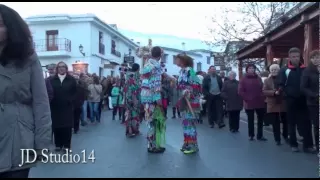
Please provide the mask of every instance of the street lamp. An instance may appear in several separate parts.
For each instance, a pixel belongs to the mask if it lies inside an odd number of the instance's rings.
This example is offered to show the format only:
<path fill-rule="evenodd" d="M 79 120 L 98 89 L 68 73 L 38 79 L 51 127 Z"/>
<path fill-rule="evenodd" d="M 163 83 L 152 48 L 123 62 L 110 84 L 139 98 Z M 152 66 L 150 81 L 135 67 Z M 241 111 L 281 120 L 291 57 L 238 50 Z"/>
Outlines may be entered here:
<path fill-rule="evenodd" d="M 85 56 L 85 52 L 84 54 L 83 50 L 84 49 L 82 45 L 80 43 L 79 49 L 80 53 L 84 56 Z"/>

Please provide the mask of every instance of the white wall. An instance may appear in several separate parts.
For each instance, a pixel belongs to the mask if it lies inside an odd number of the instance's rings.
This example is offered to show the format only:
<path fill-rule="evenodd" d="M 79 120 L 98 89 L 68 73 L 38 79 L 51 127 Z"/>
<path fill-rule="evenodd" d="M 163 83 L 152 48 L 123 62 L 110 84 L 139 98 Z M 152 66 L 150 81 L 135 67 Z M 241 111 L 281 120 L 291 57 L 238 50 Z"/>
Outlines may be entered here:
<path fill-rule="evenodd" d="M 135 47 L 129 45 L 124 43 L 120 38 L 114 38 L 116 41 L 116 50 L 121 53 L 121 57 L 118 57 L 112 54 L 111 53 L 111 39 L 113 38 L 110 34 L 108 30 L 95 24 L 91 22 L 80 22 L 58 23 L 49 23 L 34 24 L 34 23 L 28 24 L 33 36 L 35 43 L 40 43 L 44 46 L 46 45 L 44 40 L 46 39 L 46 31 L 53 30 L 59 30 L 58 38 L 65 38 L 71 41 L 71 51 L 68 55 L 68 57 L 64 57 L 58 56 L 59 53 L 50 55 L 45 57 L 41 56 L 41 52 L 37 52 L 40 57 L 40 61 L 43 66 L 53 63 L 57 63 L 63 61 L 67 64 L 69 69 L 72 70 L 72 64 L 78 61 L 85 62 L 89 64 L 89 68 L 88 69 L 89 73 L 94 73 L 99 74 L 99 69 L 103 63 L 107 63 L 107 59 L 120 64 L 123 63 L 124 54 L 128 54 L 130 48 L 132 51 L 131 55 L 135 57 L 135 61 L 141 65 L 143 64 L 140 58 L 136 57 L 135 52 Z M 99 54 L 99 31 L 103 32 L 104 36 L 105 55 Z M 110 69 L 103 69 L 102 74 L 105 76 L 110 75 L 112 70 Z M 79 52 L 79 48 L 80 44 L 84 47 L 83 52 L 85 53 L 85 57 Z M 115 75 L 119 74 L 118 66 L 113 69 Z"/>
<path fill-rule="evenodd" d="M 169 75 L 178 75 L 181 68 L 174 64 L 174 60 L 173 56 L 178 54 L 181 53 L 176 51 L 170 50 L 163 48 L 164 50 L 164 54 L 167 54 L 167 60 L 166 64 L 167 72 Z M 194 69 L 196 72 L 197 68 L 197 62 L 200 62 L 202 59 L 201 55 L 197 56 L 196 55 L 188 54 L 188 55 L 194 59 Z"/>
<path fill-rule="evenodd" d="M 103 43 L 105 47 L 105 55 L 99 55 L 102 57 L 106 59 L 110 59 L 110 60 L 119 64 L 122 64 L 124 60 L 124 56 L 128 54 L 129 53 L 129 49 L 131 49 L 131 56 L 135 56 L 135 62 L 140 64 L 141 67 L 142 63 L 141 59 L 136 56 L 135 53 L 135 47 L 129 45 L 123 42 L 120 38 L 116 38 L 112 36 L 104 29 L 92 23 L 91 28 L 91 38 L 92 42 L 91 51 L 94 54 L 99 54 L 99 31 L 104 33 L 103 34 Z M 113 69 L 104 69 L 103 71 L 103 75 L 106 76 L 111 75 L 111 71 L 114 71 L 114 75 L 118 75 L 120 74 L 119 70 L 119 66 L 117 66 Z M 111 41 L 115 39 L 116 46 L 116 50 L 120 52 L 122 57 L 118 57 L 112 54 L 111 53 L 111 45 L 112 47 Z"/>
<path fill-rule="evenodd" d="M 202 63 L 202 71 L 207 72 L 210 66 L 214 65 L 214 59 L 215 58 L 211 57 L 209 65 L 207 62 L 207 57 L 210 57 L 210 53 L 204 52 L 203 52 L 200 51 L 195 53 L 202 55 L 202 58 L 198 58 L 195 63 L 200 62 Z M 196 69 L 196 66 L 195 67 Z"/>
<path fill-rule="evenodd" d="M 83 57 L 80 53 L 79 50 L 79 46 L 81 43 L 84 48 L 84 51 L 89 54 L 90 52 L 88 48 L 91 46 L 91 42 L 90 37 L 86 35 L 91 33 L 90 32 L 90 23 L 88 22 L 82 22 L 78 23 L 68 23 L 52 24 L 30 25 L 29 26 L 30 29 L 33 35 L 33 38 L 35 42 L 46 39 L 46 31 L 51 30 L 58 30 L 59 32 L 58 38 L 65 38 L 71 40 L 71 56 L 80 58 Z"/>
<path fill-rule="evenodd" d="M 44 24 L 34 24 L 28 25 L 32 33 L 35 43 L 41 43 L 45 46 L 44 40 L 46 39 L 46 31 L 53 30 L 59 30 L 58 38 L 60 39 L 65 38 L 71 41 L 71 47 L 70 58 L 63 58 L 54 56 L 48 57 L 40 57 L 40 61 L 43 66 L 52 63 L 56 63 L 60 61 L 64 61 L 68 66 L 71 71 L 72 67 L 72 64 L 76 62 L 76 61 L 80 61 L 85 62 L 90 64 L 89 71 L 92 71 L 91 66 L 92 62 L 90 56 L 83 57 L 83 56 L 79 51 L 79 45 L 81 44 L 84 48 L 84 52 L 89 55 L 90 53 L 91 40 L 89 35 L 91 31 L 90 24 L 89 22 L 81 22 L 77 23 L 66 23 Z M 39 56 L 43 52 L 37 52 Z"/>

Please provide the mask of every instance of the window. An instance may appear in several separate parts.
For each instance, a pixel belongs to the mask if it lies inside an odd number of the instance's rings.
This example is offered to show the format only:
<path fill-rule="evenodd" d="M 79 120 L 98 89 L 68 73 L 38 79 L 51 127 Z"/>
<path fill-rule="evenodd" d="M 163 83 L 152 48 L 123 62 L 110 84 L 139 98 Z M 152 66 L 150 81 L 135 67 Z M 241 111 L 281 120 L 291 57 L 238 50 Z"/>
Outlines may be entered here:
<path fill-rule="evenodd" d="M 101 67 L 99 67 L 99 77 L 102 77 L 103 73 L 103 68 Z"/>
<path fill-rule="evenodd" d="M 166 63 L 167 63 L 167 59 L 168 55 L 167 54 L 163 54 L 163 56 L 161 58 L 161 62 Z"/>
<path fill-rule="evenodd" d="M 121 57 L 121 53 L 120 52 L 116 50 L 116 41 L 115 40 L 111 40 L 111 54 L 112 54 L 118 57 Z"/>
<path fill-rule="evenodd" d="M 176 60 L 177 56 L 175 55 L 173 55 L 173 64 L 176 64 Z"/>
<path fill-rule="evenodd" d="M 114 51 L 116 50 L 116 45 L 115 40 L 111 40 L 111 50 Z"/>
<path fill-rule="evenodd" d="M 202 70 L 201 66 L 202 68 L 202 63 L 200 62 L 198 63 L 197 64 L 197 71 L 202 71 L 201 68 Z"/>
<path fill-rule="evenodd" d="M 103 45 L 103 33 L 99 31 L 99 43 L 102 43 Z"/>
<path fill-rule="evenodd" d="M 211 57 L 209 56 L 207 56 L 207 64 L 210 65 L 211 61 Z"/>
<path fill-rule="evenodd" d="M 46 31 L 46 39 L 47 51 L 57 51 L 59 50 L 58 41 L 58 30 L 49 30 L 51 31 Z"/>
<path fill-rule="evenodd" d="M 99 31 L 99 53 L 104 55 L 105 53 L 105 47 L 103 41 L 104 43 L 103 34 L 103 33 Z"/>

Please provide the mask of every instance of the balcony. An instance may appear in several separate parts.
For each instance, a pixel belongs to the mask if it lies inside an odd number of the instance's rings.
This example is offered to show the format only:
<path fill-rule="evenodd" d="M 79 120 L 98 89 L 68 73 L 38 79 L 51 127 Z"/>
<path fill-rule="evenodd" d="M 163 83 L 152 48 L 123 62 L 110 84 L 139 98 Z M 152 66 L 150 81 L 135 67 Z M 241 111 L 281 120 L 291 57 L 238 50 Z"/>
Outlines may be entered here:
<path fill-rule="evenodd" d="M 121 53 L 120 52 L 116 50 L 111 48 L 111 54 L 112 54 L 120 58 L 121 57 Z"/>
<path fill-rule="evenodd" d="M 99 43 L 99 53 L 103 55 L 105 55 L 105 45 L 101 43 Z"/>
<path fill-rule="evenodd" d="M 55 57 L 71 57 L 71 41 L 65 38 L 60 38 L 58 39 L 48 39 L 34 40 L 33 44 L 34 48 L 37 53 L 39 57 L 48 57 L 46 58 Z"/>

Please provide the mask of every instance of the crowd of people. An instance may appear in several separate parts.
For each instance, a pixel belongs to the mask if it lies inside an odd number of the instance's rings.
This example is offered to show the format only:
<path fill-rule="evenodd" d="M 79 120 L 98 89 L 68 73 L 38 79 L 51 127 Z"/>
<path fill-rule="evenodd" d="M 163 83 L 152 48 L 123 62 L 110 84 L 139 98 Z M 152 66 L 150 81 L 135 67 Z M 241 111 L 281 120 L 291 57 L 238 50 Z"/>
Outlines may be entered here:
<path fill-rule="evenodd" d="M 220 128 L 225 128 L 224 117 L 229 117 L 229 130 L 233 133 L 239 132 L 240 122 L 240 113 L 244 108 L 248 122 L 248 134 L 250 142 L 254 140 L 263 141 L 267 140 L 263 135 L 264 126 L 272 125 L 275 143 L 280 146 L 283 141 L 289 144 L 294 152 L 298 152 L 297 133 L 301 138 L 304 152 L 315 153 L 319 150 L 319 128 L 317 114 L 318 103 L 317 68 L 319 61 L 319 51 L 313 51 L 310 55 L 310 64 L 306 67 L 303 63 L 300 50 L 292 47 L 289 52 L 289 60 L 288 65 L 282 68 L 277 64 L 272 64 L 269 68 L 270 75 L 263 81 L 256 71 L 256 66 L 252 64 L 247 65 L 245 74 L 240 81 L 236 80 L 236 72 L 230 71 L 227 78 L 222 71 L 219 75 L 213 65 L 209 68 L 208 73 L 194 72 L 191 67 L 192 61 L 188 56 L 181 54 L 177 56 L 178 66 L 180 61 L 182 69 L 179 76 L 168 76 L 163 69 L 164 65 L 159 62 L 158 77 L 151 73 L 157 72 L 146 65 L 140 74 L 140 66 L 136 64 L 126 72 L 122 72 L 120 77 L 113 78 L 109 77 L 100 79 L 94 73 L 91 77 L 81 73 L 78 84 L 87 84 L 88 95 L 79 96 L 78 100 L 82 99 L 83 114 L 92 114 L 88 116 L 91 122 L 100 122 L 102 104 L 108 105 L 111 99 L 113 110 L 113 121 L 118 112 L 120 121 L 127 124 L 126 135 L 132 137 L 140 134 L 139 125 L 146 115 L 152 119 L 149 114 L 156 114 L 161 115 L 161 113 L 154 113 L 158 107 L 153 104 L 156 100 L 164 117 L 158 117 L 157 123 L 164 129 L 167 116 L 167 109 L 170 103 L 172 110 L 172 119 L 177 117 L 187 120 L 183 122 L 185 130 L 185 139 L 193 138 L 192 142 L 196 142 L 196 135 L 189 136 L 190 130 L 196 132 L 195 123 L 203 124 L 203 115 L 208 111 L 208 123 L 212 129 L 216 125 Z M 155 146 L 152 139 L 154 136 L 153 127 L 150 127 L 149 140 L 150 147 Z M 192 89 L 187 93 L 192 94 L 189 100 L 185 100 L 183 93 L 187 88 Z M 184 144 L 189 144 L 188 149 L 198 150 L 196 145 L 192 146 L 188 139 Z M 158 138 L 163 137 L 164 132 L 160 128 Z M 86 124 L 85 117 L 81 116 L 82 125 Z M 75 123 L 74 129 L 76 134 L 79 124 Z M 255 119 L 257 119 L 257 130 L 255 133 Z M 195 118 L 197 122 L 192 122 L 188 118 Z M 86 106 L 89 102 L 89 113 L 87 113 Z M 57 69 L 58 73 L 60 68 L 58 63 Z M 188 111 L 192 114 L 181 113 Z M 156 151 L 162 152 L 164 148 Z"/>
<path fill-rule="evenodd" d="M 71 148 L 72 134 L 79 132 L 80 125 L 85 126 L 89 123 L 96 125 L 100 123 L 102 118 L 101 113 L 104 106 L 112 110 L 112 120 L 116 120 L 117 113 L 121 122 L 126 126 L 125 134 L 132 138 L 140 134 L 139 126 L 142 120 L 147 121 L 148 126 L 147 139 L 148 145 L 147 150 L 151 153 L 165 153 L 165 134 L 168 104 L 172 104 L 173 118 L 180 118 L 182 122 L 184 140 L 181 147 L 181 151 L 186 154 L 197 153 L 199 149 L 196 125 L 202 122 L 205 109 L 208 114 L 208 123 L 212 129 L 217 125 L 220 129 L 225 127 L 224 118 L 227 114 L 229 121 L 229 129 L 233 134 L 239 131 L 240 112 L 244 109 L 247 115 L 249 140 L 253 141 L 255 137 L 255 113 L 257 117 L 257 132 L 256 139 L 260 141 L 268 140 L 263 136 L 263 125 L 267 118 L 273 124 L 274 139 L 277 145 L 281 145 L 281 133 L 284 140 L 288 142 L 294 152 L 299 151 L 296 132 L 303 137 L 303 151 L 309 153 L 316 153 L 319 149 L 319 82 L 320 62 L 319 51 L 311 52 L 308 60 L 310 64 L 306 67 L 299 48 L 291 48 L 288 55 L 289 59 L 288 65 L 281 68 L 276 63 L 270 66 L 270 76 L 263 82 L 261 78 L 256 72 L 256 66 L 250 63 L 246 68 L 246 74 L 240 80 L 236 80 L 236 72 L 230 71 L 227 78 L 223 73 L 218 74 L 214 66 L 209 67 L 208 74 L 196 73 L 193 69 L 193 59 L 185 54 L 177 54 L 176 63 L 181 69 L 178 76 L 171 76 L 166 73 L 165 66 L 160 60 L 163 54 L 163 50 L 157 46 L 151 48 L 149 53 L 141 55 L 146 60 L 142 69 L 136 62 L 130 66 L 122 66 L 120 76 L 116 77 L 99 78 L 96 74 L 81 74 L 77 75 L 69 73 L 67 64 L 63 62 L 48 66 L 50 77 L 44 78 L 40 62 L 33 48 L 31 33 L 27 25 L 18 13 L 4 5 L 0 5 L 0 135 L 0 178 L 23 178 L 28 177 L 29 171 L 36 163 L 29 163 L 19 166 L 22 158 L 21 149 L 33 149 L 38 152 L 44 149 L 50 149 L 53 139 L 57 152 L 64 152 Z M 37 155 L 27 154 L 32 158 Z"/>
<path fill-rule="evenodd" d="M 169 76 L 163 70 L 164 65 L 159 62 L 158 77 L 153 77 L 156 71 L 147 66 L 139 74 L 140 68 L 138 64 L 134 64 L 132 68 L 122 67 L 125 71 L 121 72 L 121 76 L 115 77 L 100 78 L 94 74 L 90 75 L 80 74 L 74 82 L 65 83 L 68 88 L 63 96 L 57 95 L 66 102 L 68 93 L 76 95 L 77 105 L 74 109 L 73 116 L 76 122 L 71 124 L 71 116 L 60 117 L 58 112 L 65 114 L 69 113 L 58 109 L 69 110 L 62 104 L 56 104 L 56 98 L 51 99 L 51 107 L 53 127 L 57 148 L 63 148 L 59 144 L 60 135 L 71 137 L 71 128 L 76 134 L 79 128 L 79 119 L 81 119 L 81 125 L 85 126 L 87 117 L 91 123 L 100 122 L 101 112 L 104 103 L 108 109 L 112 107 L 113 121 L 118 113 L 119 120 L 127 125 L 126 134 L 131 137 L 140 134 L 139 125 L 146 115 L 151 119 L 150 114 L 162 114 L 152 112 L 158 109 L 153 103 L 157 101 L 161 108 L 158 112 L 163 112 L 163 118 L 159 116 L 157 122 L 160 126 L 158 138 L 163 137 L 165 126 L 164 122 L 167 118 L 167 109 L 170 103 L 172 110 L 172 118 L 185 118 L 184 128 L 195 132 L 195 123 L 203 124 L 203 115 L 208 112 L 208 123 L 212 129 L 216 125 L 220 128 L 225 128 L 224 117 L 229 117 L 229 130 L 233 133 L 239 132 L 240 122 L 240 113 L 244 108 L 248 121 L 248 139 L 252 141 L 256 138 L 259 142 L 268 140 L 263 136 L 264 125 L 272 124 L 275 144 L 281 145 L 283 140 L 289 144 L 294 152 L 299 152 L 296 131 L 301 138 L 304 152 L 316 153 L 319 149 L 319 128 L 317 114 L 318 102 L 317 69 L 319 62 L 319 51 L 313 51 L 310 55 L 310 66 L 304 66 L 299 48 L 292 48 L 289 52 L 289 61 L 287 66 L 282 68 L 277 64 L 272 64 L 269 68 L 270 76 L 264 80 L 257 74 L 255 65 L 250 64 L 245 68 L 246 73 L 240 81 L 236 80 L 236 73 L 231 71 L 226 78 L 224 72 L 218 74 L 214 65 L 209 68 L 208 73 L 194 72 L 191 67 L 192 61 L 187 55 L 177 55 L 177 62 L 181 62 L 182 69 L 180 76 Z M 67 66 L 62 62 L 57 65 L 56 70 L 57 76 L 53 71 L 51 82 L 53 89 L 57 94 L 62 89 L 58 80 L 63 78 L 59 73 L 67 72 Z M 188 134 L 186 129 L 185 144 L 189 145 L 188 149 L 198 150 L 197 145 L 191 146 L 189 140 L 193 138 L 192 142 L 196 142 L 196 138 Z M 150 147 L 155 147 L 153 127 L 150 127 L 149 140 Z M 192 94 L 189 100 L 185 101 L 182 90 L 191 89 L 188 93 Z M 55 119 L 62 122 L 69 127 L 68 133 L 62 129 L 65 125 L 58 123 Z M 195 118 L 197 122 L 187 123 L 189 118 Z M 70 149 L 70 142 L 62 146 Z M 255 119 L 257 119 L 257 130 L 255 133 Z M 181 113 L 185 110 L 192 114 Z M 77 92 L 77 86 L 83 90 Z M 162 152 L 164 148 L 156 151 Z M 183 74 L 185 68 L 187 74 Z M 48 92 L 49 96 L 53 93 Z"/>

